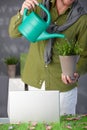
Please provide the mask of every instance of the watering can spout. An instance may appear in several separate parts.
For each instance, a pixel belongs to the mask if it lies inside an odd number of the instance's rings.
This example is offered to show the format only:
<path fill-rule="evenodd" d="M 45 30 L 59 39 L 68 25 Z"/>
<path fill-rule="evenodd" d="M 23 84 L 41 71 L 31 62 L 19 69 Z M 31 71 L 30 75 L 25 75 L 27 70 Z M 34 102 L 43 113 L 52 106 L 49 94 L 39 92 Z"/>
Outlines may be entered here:
<path fill-rule="evenodd" d="M 45 31 L 42 33 L 41 34 L 37 39 L 37 41 L 50 39 L 51 38 L 65 38 L 65 35 L 63 34 L 56 34 L 58 33 L 51 34 Z"/>

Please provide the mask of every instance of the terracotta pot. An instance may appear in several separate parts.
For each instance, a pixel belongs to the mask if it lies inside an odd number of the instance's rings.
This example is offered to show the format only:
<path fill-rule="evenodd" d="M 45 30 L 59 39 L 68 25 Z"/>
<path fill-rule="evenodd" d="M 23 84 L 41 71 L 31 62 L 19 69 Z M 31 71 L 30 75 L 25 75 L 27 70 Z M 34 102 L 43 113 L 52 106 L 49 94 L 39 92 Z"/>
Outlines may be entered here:
<path fill-rule="evenodd" d="M 8 76 L 12 78 L 14 78 L 16 74 L 16 65 L 15 64 L 13 65 L 8 65 Z"/>
<path fill-rule="evenodd" d="M 78 61 L 80 56 L 78 55 L 75 55 L 71 56 L 59 56 L 60 61 L 61 65 L 62 72 L 64 75 L 68 75 L 69 76 L 73 79 L 74 78 L 74 74 L 76 71 L 76 65 Z"/>

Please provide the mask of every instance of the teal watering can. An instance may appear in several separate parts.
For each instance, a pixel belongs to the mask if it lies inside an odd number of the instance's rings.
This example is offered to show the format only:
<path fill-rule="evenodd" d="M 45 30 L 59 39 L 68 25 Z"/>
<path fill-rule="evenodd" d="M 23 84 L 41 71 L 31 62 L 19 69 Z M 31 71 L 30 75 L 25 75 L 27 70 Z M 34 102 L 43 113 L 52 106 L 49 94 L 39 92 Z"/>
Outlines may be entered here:
<path fill-rule="evenodd" d="M 49 11 L 41 4 L 38 4 L 38 6 L 46 12 L 48 20 L 47 18 L 47 21 L 45 21 L 39 16 L 34 12 L 31 12 L 28 16 L 27 13 L 28 10 L 26 9 L 24 10 L 23 19 L 22 23 L 18 26 L 18 29 L 21 34 L 28 40 L 31 42 L 34 42 L 32 43 L 42 40 L 44 40 L 57 37 L 62 38 L 64 38 L 64 35 L 62 34 L 56 34 L 58 33 L 51 34 L 47 33 L 46 30 L 50 24 L 51 19 Z"/>

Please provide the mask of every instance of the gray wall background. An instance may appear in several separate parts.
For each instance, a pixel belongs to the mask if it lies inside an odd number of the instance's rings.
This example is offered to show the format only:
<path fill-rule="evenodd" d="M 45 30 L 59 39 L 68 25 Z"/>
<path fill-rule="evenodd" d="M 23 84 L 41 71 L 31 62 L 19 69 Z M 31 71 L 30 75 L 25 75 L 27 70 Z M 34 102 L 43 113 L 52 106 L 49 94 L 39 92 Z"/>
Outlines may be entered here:
<path fill-rule="evenodd" d="M 22 38 L 11 39 L 8 34 L 8 30 L 9 22 L 10 18 L 17 13 L 17 12 L 21 7 L 22 4 L 24 0 L 2 0 L 2 1 L 0 0 L 0 76 L 3 75 L 7 75 L 7 70 L 6 66 L 3 62 L 3 58 L 8 56 L 10 55 L 14 55 L 18 57 L 19 58 L 20 58 L 20 54 L 28 51 L 29 47 L 29 43 L 26 39 L 22 37 Z M 82 76 L 81 77 L 79 81 L 78 94 L 78 95 L 77 113 L 87 113 L 87 106 L 86 102 L 87 98 L 87 81 L 86 83 L 87 79 L 87 74 Z M 87 0 L 80 0 L 83 5 L 85 5 L 86 10 L 87 8 L 87 2 L 86 2 Z M 21 64 L 18 64 L 17 68 L 18 72 L 17 70 L 17 75 L 21 74 L 20 73 L 19 71 L 20 65 Z"/>
<path fill-rule="evenodd" d="M 18 38 L 14 39 L 9 37 L 8 30 L 9 22 L 11 17 L 16 14 L 21 7 L 22 4 L 24 0 L 2 0 L 2 1 L 0 0 L 0 74 L 5 75 L 7 75 L 7 71 L 6 67 L 7 67 L 3 62 L 3 58 L 6 57 L 11 56 L 9 55 L 17 56 L 19 58 L 21 53 L 27 52 L 29 48 L 29 43 L 26 39 L 22 37 L 23 38 Z M 18 64 L 17 69 L 19 70 L 19 66 Z M 19 74 L 19 71 L 18 72 L 17 70 L 18 74 Z"/>

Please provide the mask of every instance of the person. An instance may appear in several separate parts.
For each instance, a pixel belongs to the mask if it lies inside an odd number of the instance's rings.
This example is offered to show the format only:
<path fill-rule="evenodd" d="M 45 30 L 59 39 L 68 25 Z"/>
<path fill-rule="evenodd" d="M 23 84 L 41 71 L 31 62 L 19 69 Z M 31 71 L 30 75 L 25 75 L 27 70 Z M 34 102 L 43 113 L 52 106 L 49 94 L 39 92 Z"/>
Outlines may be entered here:
<path fill-rule="evenodd" d="M 79 75 L 85 74 L 87 71 L 87 16 L 84 10 L 84 7 L 81 7 L 81 5 L 78 0 L 29 0 L 25 0 L 23 3 L 21 8 L 16 15 L 11 18 L 9 26 L 9 36 L 13 38 L 20 37 L 23 35 L 18 31 L 18 27 L 22 22 L 23 13 L 25 8 L 27 8 L 29 13 L 33 10 L 38 14 L 43 14 L 42 16 L 46 19 L 46 17 L 37 5 L 39 3 L 43 3 L 47 8 L 50 12 L 51 16 L 51 22 L 53 26 L 50 26 L 49 32 L 50 30 L 54 32 L 55 27 L 60 27 L 60 28 L 59 32 L 62 34 L 66 34 L 65 35 L 69 41 L 72 40 L 79 43 L 79 44 L 83 49 L 80 59 L 77 65 L 77 70 L 74 74 L 75 79 L 73 80 L 67 75 L 66 77 L 61 71 L 60 64 L 57 52 L 55 52 L 55 49 L 56 41 L 60 42 L 64 40 L 63 38 L 55 38 L 53 43 L 50 49 L 51 49 L 51 56 L 50 60 L 44 60 L 44 55 L 48 46 L 49 48 L 49 40 L 44 40 L 37 42 L 34 44 L 30 44 L 29 51 L 23 72 L 22 77 L 23 82 L 27 84 L 36 88 L 40 89 L 43 84 L 45 84 L 45 90 L 59 90 L 60 92 L 60 115 L 69 114 L 74 114 L 76 113 L 77 95 L 77 85 L 79 77 Z M 46 54 L 46 58 L 48 58 Z"/>

